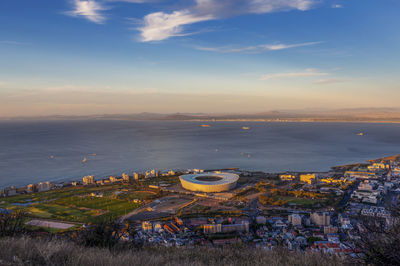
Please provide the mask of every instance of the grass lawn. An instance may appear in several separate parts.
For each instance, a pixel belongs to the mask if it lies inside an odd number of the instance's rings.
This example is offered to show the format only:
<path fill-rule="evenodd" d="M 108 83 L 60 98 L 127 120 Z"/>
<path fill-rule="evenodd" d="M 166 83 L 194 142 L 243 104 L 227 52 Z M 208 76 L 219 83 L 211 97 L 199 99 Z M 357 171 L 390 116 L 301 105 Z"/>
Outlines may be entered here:
<path fill-rule="evenodd" d="M 277 196 L 273 198 L 275 201 L 278 200 L 284 200 L 289 202 L 287 203 L 294 203 L 298 205 L 311 205 L 319 203 L 326 201 L 322 199 L 313 199 L 303 198 L 299 198 L 288 196 Z"/>
<path fill-rule="evenodd" d="M 35 217 L 42 218 L 53 219 L 65 221 L 84 222 L 89 218 L 96 214 L 96 211 L 90 210 L 82 210 L 74 208 L 68 206 L 64 206 L 56 204 L 35 204 L 27 209 L 28 212 Z"/>
<path fill-rule="evenodd" d="M 157 194 L 143 191 L 128 191 L 130 192 L 125 192 L 118 195 L 118 198 L 124 200 L 131 200 L 131 201 L 135 199 L 144 200 L 151 199 Z"/>
<path fill-rule="evenodd" d="M 114 185 L 95 187 L 72 187 L 44 192 L 20 195 L 12 197 L 7 197 L 0 200 L 0 208 L 4 208 L 12 210 L 22 210 L 28 212 L 31 216 L 41 218 L 55 219 L 63 221 L 86 222 L 94 222 L 104 218 L 116 218 L 135 209 L 141 205 L 131 202 L 129 198 L 125 199 L 115 199 L 114 192 L 121 191 L 125 191 L 128 189 L 134 189 L 134 187 L 128 184 L 116 184 Z M 100 192 L 104 194 L 104 198 L 99 198 L 90 196 L 91 192 Z M 145 197 L 147 195 L 139 193 L 140 196 Z"/>

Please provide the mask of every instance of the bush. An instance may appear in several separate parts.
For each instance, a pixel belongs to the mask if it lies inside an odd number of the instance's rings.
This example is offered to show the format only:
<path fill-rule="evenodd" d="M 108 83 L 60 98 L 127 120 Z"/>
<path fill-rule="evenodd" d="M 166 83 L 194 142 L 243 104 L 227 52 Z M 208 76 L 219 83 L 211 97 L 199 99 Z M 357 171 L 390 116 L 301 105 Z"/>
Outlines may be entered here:
<path fill-rule="evenodd" d="M 305 254 L 279 249 L 271 251 L 251 248 L 247 246 L 237 245 L 229 246 L 221 248 L 199 247 L 181 247 L 177 248 L 173 247 L 146 247 L 135 251 L 129 250 L 122 250 L 117 253 L 104 248 L 84 247 L 78 245 L 72 242 L 57 240 L 48 241 L 33 239 L 26 237 L 20 238 L 4 238 L 0 239 L 0 265 L 60 265 L 65 266 L 80 265 L 84 266 L 89 265 L 135 266 L 160 265 L 172 266 L 187 265 L 192 266 L 213 265 L 254 266 L 269 265 L 273 266 L 290 265 L 296 266 L 303 265 L 316 266 L 322 265 L 327 266 L 344 265 L 344 260 L 340 257 L 321 254 L 319 253 L 309 253 Z"/>
<path fill-rule="evenodd" d="M 0 214 L 0 237 L 10 236 L 14 236 L 20 234 L 24 232 L 24 213 L 22 212 L 17 211 L 9 214 L 8 213 L 4 213 Z"/>
<path fill-rule="evenodd" d="M 96 224 L 91 225 L 82 230 L 78 234 L 78 242 L 83 245 L 89 247 L 99 247 L 111 249 L 115 247 L 121 243 L 121 239 L 124 234 L 134 236 L 134 231 L 129 224 L 122 225 L 116 221 L 110 220 L 105 220 L 107 221 L 102 221 Z"/>
<path fill-rule="evenodd" d="M 367 265 L 400 265 L 400 208 L 396 207 L 391 209 L 391 217 L 386 220 L 372 217 L 360 217 L 360 223 L 356 232 L 359 239 L 355 241 L 354 249 L 361 252 L 354 260 L 355 263 L 361 263 Z"/>

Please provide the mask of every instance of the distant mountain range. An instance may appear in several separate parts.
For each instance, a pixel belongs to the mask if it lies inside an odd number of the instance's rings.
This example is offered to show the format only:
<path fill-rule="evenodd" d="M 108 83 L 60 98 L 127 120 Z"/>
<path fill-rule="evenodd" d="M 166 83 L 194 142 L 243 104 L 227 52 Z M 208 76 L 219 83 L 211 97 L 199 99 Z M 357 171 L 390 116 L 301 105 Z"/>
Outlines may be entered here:
<path fill-rule="evenodd" d="M 314 109 L 304 110 L 294 110 L 272 111 L 260 113 L 248 114 L 216 114 L 194 113 L 176 113 L 170 114 L 150 113 L 128 114 L 114 114 L 71 116 L 58 115 L 48 116 L 24 117 L 3 118 L 3 120 L 143 120 L 159 120 L 182 121 L 260 121 L 283 122 L 369 122 L 392 123 L 400 123 L 400 109 L 390 108 L 358 108 L 356 109 L 318 110 Z"/>

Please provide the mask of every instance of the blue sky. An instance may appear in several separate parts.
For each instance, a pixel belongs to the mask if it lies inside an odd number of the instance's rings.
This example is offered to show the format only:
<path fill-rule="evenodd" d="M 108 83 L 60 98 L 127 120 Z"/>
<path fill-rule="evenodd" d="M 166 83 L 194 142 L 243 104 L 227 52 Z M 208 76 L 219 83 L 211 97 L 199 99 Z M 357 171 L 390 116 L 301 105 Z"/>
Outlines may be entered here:
<path fill-rule="evenodd" d="M 42 0 L 0 0 L 0 116 L 60 114 L 79 114 L 157 112 L 259 112 L 277 109 L 375 107 L 400 107 L 399 49 L 400 45 L 400 2 L 395 0 L 167 0 Z"/>

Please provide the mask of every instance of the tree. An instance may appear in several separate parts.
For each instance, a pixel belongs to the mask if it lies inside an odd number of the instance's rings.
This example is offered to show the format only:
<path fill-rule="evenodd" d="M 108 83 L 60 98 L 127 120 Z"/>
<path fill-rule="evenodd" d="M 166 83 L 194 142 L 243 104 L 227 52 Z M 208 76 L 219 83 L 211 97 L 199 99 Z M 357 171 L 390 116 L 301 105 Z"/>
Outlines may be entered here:
<path fill-rule="evenodd" d="M 354 250 L 359 251 L 356 258 L 354 258 L 355 262 L 370 265 L 400 265 L 400 207 L 395 207 L 390 210 L 390 217 L 386 219 L 371 217 L 361 217 L 357 230 L 357 236 L 358 238 L 355 242 Z"/>
<path fill-rule="evenodd" d="M 125 225 L 120 224 L 116 221 L 109 219 L 111 220 L 105 220 L 95 224 L 89 226 L 83 230 L 79 234 L 79 242 L 85 246 L 94 247 L 103 247 L 111 249 L 120 243 L 122 238 L 123 234 L 133 236 L 135 232 L 129 224 Z"/>
<path fill-rule="evenodd" d="M 0 216 L 0 237 L 10 236 L 14 236 L 24 232 L 24 213 L 20 211 L 14 211 L 16 212 L 8 213 L 1 213 Z"/>

